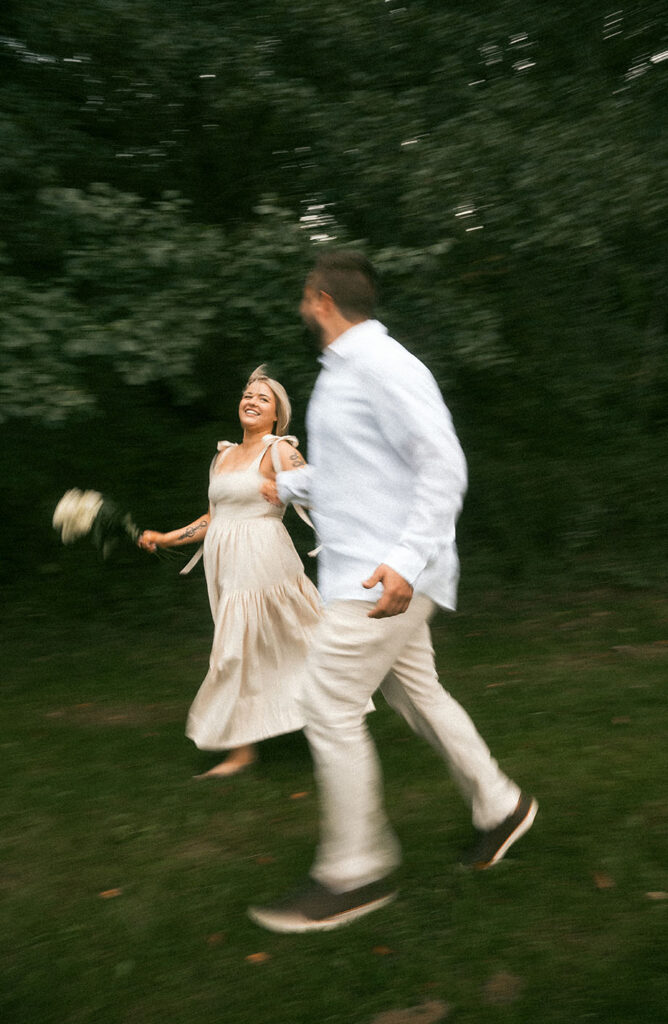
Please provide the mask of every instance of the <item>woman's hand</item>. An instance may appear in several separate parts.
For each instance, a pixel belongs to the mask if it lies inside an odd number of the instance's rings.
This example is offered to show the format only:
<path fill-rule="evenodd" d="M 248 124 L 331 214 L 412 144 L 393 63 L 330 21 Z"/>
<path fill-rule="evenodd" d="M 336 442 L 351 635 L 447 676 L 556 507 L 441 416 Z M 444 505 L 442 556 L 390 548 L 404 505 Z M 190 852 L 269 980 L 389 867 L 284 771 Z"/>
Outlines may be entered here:
<path fill-rule="evenodd" d="M 164 535 L 158 532 L 150 530 L 144 530 L 137 541 L 137 545 L 143 550 L 153 553 L 155 553 L 163 540 L 164 539 Z"/>

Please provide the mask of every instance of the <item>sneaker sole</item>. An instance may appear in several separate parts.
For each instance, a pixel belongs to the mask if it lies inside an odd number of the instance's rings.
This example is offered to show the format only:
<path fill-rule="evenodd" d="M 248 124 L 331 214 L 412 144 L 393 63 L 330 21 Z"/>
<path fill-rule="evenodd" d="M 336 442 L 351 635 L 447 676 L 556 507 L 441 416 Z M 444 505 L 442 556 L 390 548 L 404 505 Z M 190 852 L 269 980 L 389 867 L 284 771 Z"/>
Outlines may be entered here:
<path fill-rule="evenodd" d="M 355 908 L 321 920 L 311 920 L 296 915 L 292 916 L 276 911 L 253 907 L 248 908 L 248 916 L 253 922 L 266 929 L 276 933 L 302 933 L 320 931 L 329 931 L 349 925 L 358 919 L 393 902 L 397 896 L 397 891 Z"/>
<path fill-rule="evenodd" d="M 484 870 L 499 862 L 505 855 L 509 848 L 527 832 L 531 827 L 535 819 L 538 809 L 538 802 L 533 799 L 526 815 L 495 853 L 489 861 L 475 865 L 477 870 Z"/>

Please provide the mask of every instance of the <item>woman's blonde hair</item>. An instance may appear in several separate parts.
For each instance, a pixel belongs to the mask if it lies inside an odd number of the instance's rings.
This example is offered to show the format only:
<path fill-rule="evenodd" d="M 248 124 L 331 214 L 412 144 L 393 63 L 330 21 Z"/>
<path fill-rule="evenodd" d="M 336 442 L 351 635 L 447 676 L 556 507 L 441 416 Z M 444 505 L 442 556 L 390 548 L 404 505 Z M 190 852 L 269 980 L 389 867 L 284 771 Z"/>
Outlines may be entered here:
<path fill-rule="evenodd" d="M 262 364 L 251 373 L 246 385 L 246 389 L 253 383 L 261 382 L 267 385 L 274 395 L 276 407 L 276 420 L 275 435 L 284 436 L 287 432 L 291 417 L 291 405 L 285 388 L 277 381 L 268 376 L 266 364 Z"/>

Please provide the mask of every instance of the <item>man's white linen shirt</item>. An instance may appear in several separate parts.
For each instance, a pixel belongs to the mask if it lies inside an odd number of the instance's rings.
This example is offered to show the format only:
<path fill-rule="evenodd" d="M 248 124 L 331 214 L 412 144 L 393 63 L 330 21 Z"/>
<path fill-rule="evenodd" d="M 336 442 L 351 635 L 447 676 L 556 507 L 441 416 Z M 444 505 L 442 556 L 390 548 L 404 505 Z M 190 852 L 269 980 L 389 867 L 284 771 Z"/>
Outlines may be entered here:
<path fill-rule="evenodd" d="M 382 562 L 391 567 L 415 588 L 443 607 L 455 609 L 459 568 L 454 532 L 467 484 L 466 462 L 436 381 L 426 367 L 388 334 L 384 326 L 375 320 L 367 320 L 348 329 L 326 348 L 320 358 L 322 367 L 307 409 L 308 467 L 277 474 L 278 496 L 284 503 L 293 501 L 310 506 L 319 539 L 318 584 L 324 603 L 342 599 L 377 600 L 382 593 L 381 584 L 368 591 L 361 585 Z"/>

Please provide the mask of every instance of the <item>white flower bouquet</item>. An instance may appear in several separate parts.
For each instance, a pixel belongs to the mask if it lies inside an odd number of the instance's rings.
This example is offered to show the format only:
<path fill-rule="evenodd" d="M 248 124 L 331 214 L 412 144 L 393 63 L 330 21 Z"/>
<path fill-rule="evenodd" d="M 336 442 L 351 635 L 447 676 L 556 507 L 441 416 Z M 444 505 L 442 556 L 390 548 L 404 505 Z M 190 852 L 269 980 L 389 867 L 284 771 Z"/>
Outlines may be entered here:
<path fill-rule="evenodd" d="M 53 527 L 60 531 L 63 543 L 70 544 L 82 537 L 89 536 L 102 555 L 105 560 L 120 541 L 126 539 L 135 545 L 141 533 L 129 512 L 125 512 L 114 502 L 97 491 L 91 490 L 82 491 L 76 488 L 67 491 L 57 504 L 53 516 Z"/>

